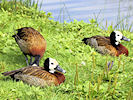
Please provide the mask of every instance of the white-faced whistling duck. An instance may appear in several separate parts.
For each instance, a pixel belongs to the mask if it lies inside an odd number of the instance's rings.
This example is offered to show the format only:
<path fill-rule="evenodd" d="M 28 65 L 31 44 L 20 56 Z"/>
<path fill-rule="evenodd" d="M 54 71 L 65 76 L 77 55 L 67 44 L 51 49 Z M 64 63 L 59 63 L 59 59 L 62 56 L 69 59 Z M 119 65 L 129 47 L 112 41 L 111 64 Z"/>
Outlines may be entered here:
<path fill-rule="evenodd" d="M 65 81 L 65 77 L 63 73 L 66 73 L 66 71 L 61 68 L 60 67 L 58 63 L 55 59 L 49 58 L 47 58 L 44 63 L 44 67 L 34 66 L 23 67 L 23 68 L 7 72 L 1 73 L 5 76 L 11 76 L 11 78 L 14 78 L 12 79 L 19 81 L 17 80 L 21 80 L 26 83 L 30 85 L 38 86 L 43 87 L 53 85 L 57 86 L 58 85 L 59 85 Z"/>
<path fill-rule="evenodd" d="M 126 55 L 127 57 L 128 55 L 128 49 L 121 44 L 120 45 L 121 40 L 129 41 L 131 40 L 122 35 L 123 34 L 119 31 L 113 31 L 110 35 L 110 37 L 100 36 L 94 36 L 87 38 L 85 38 L 81 41 L 84 41 L 85 44 L 90 45 L 90 46 L 95 48 L 96 50 L 97 51 L 102 54 L 108 54 L 112 56 L 118 56 L 122 54 Z"/>
<path fill-rule="evenodd" d="M 30 65 L 37 64 L 39 67 L 39 61 L 43 56 L 45 52 L 46 48 L 46 41 L 40 33 L 36 30 L 30 27 L 22 27 L 24 28 L 17 29 L 17 34 L 16 34 L 11 37 L 14 37 L 21 50 L 25 56 L 26 62 L 28 67 L 29 64 Z M 28 63 L 28 59 L 27 55 L 29 55 L 31 57 L 30 62 L 31 63 Z M 32 63 L 32 57 L 35 57 L 35 59 Z"/>

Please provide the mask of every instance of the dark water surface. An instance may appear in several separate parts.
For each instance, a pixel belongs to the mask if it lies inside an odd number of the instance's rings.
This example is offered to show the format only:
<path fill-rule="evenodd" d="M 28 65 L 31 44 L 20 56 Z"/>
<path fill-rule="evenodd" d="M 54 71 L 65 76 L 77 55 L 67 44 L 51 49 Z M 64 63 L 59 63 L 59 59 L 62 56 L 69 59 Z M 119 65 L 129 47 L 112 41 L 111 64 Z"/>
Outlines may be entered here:
<path fill-rule="evenodd" d="M 42 10 L 46 12 L 51 12 L 53 17 L 54 17 L 54 20 L 62 22 L 65 20 L 65 21 L 70 22 L 74 20 L 74 19 L 79 20 L 77 21 L 84 20 L 85 22 L 89 22 L 89 19 L 92 18 L 97 18 L 99 23 L 101 22 L 101 24 L 105 25 L 107 20 L 109 26 L 112 22 L 114 26 L 115 25 L 120 21 L 124 22 L 124 24 L 133 24 L 133 0 L 43 0 L 41 11 Z M 40 0 L 41 3 L 42 0 Z M 125 20 L 122 20 L 123 19 Z"/>

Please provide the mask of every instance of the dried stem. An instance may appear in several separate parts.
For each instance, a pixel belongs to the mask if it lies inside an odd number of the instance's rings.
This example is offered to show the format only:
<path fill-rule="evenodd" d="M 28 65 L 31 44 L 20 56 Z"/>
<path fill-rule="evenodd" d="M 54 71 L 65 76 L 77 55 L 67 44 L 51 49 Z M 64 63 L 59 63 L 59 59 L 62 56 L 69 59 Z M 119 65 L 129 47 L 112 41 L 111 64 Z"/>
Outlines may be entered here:
<path fill-rule="evenodd" d="M 76 63 L 76 71 L 74 81 L 75 89 L 76 87 L 76 86 L 78 83 L 78 65 Z"/>

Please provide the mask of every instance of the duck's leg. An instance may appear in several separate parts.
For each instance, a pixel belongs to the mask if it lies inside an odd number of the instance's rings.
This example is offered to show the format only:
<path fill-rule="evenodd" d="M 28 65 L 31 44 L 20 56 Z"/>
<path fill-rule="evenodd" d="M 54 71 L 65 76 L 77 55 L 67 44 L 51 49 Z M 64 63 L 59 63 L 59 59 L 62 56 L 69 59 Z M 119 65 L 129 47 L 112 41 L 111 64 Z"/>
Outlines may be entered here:
<path fill-rule="evenodd" d="M 24 53 L 22 54 L 24 54 L 27 65 L 28 66 L 29 66 L 28 59 L 27 55 Z"/>
<path fill-rule="evenodd" d="M 33 56 L 31 54 L 30 58 L 30 62 L 29 65 L 32 65 L 32 60 Z"/>
<path fill-rule="evenodd" d="M 34 58 L 37 59 L 37 63 L 38 67 L 39 65 L 40 60 L 40 56 L 41 55 L 37 56 L 37 58 L 36 57 Z"/>
<path fill-rule="evenodd" d="M 38 67 L 39 66 L 40 56 L 41 55 L 36 55 L 35 58 L 34 62 L 30 65 L 33 65 L 33 67 L 35 63 Z"/>

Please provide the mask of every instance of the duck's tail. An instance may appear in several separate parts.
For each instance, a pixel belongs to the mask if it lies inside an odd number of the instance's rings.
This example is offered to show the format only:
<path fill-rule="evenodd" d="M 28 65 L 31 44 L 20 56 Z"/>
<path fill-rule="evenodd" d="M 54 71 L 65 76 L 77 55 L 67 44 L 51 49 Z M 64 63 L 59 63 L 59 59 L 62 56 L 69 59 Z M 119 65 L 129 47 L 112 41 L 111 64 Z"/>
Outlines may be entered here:
<path fill-rule="evenodd" d="M 11 36 L 15 38 L 16 35 L 13 35 Z"/>
<path fill-rule="evenodd" d="M 85 38 L 82 40 L 87 46 L 88 42 L 88 40 L 91 38 Z"/>
<path fill-rule="evenodd" d="M 2 75 L 7 76 L 13 75 L 14 74 L 20 70 L 14 70 L 12 71 L 2 73 Z"/>

